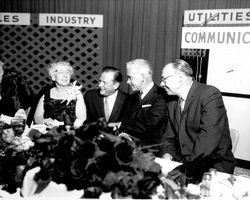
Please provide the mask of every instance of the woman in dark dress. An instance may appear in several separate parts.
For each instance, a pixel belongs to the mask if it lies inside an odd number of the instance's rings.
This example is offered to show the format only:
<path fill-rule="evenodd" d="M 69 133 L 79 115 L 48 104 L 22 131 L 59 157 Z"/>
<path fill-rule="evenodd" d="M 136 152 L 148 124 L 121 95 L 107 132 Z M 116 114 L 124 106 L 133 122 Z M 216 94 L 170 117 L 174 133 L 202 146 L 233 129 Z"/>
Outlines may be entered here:
<path fill-rule="evenodd" d="M 23 110 L 26 111 L 26 115 L 28 113 L 32 100 L 34 94 L 26 81 L 20 72 L 19 72 L 14 68 L 5 68 L 3 67 L 4 63 L 0 62 L 0 114 L 6 115 L 12 117 L 14 117 L 19 110 Z"/>
<path fill-rule="evenodd" d="M 82 93 L 80 92 L 81 86 L 76 86 L 76 82 L 70 83 L 71 76 L 73 75 L 73 67 L 67 62 L 60 61 L 52 63 L 48 68 L 49 75 L 54 82 L 56 87 L 52 87 L 50 90 L 46 91 L 39 101 L 34 115 L 35 123 L 44 123 L 49 126 L 54 126 L 62 124 L 65 120 L 65 113 L 70 118 L 69 121 L 71 121 L 75 128 L 80 127 L 86 119 L 86 109 Z"/>

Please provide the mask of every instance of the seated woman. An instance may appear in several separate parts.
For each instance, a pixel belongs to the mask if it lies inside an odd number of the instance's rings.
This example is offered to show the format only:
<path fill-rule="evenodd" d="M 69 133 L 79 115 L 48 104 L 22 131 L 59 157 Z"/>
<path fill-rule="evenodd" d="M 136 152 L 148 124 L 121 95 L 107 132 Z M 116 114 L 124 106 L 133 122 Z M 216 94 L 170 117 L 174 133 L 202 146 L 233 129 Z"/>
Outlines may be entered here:
<path fill-rule="evenodd" d="M 56 85 L 44 93 L 44 94 L 40 99 L 37 106 L 34 116 L 35 123 L 44 123 L 50 127 L 61 124 L 58 122 L 64 122 L 66 114 L 70 117 L 69 121 L 71 121 L 75 128 L 80 127 L 86 119 L 86 109 L 84 101 L 83 96 L 80 90 L 82 86 L 76 86 L 76 80 L 73 84 L 70 81 L 73 74 L 73 68 L 68 62 L 59 61 L 51 64 L 48 68 L 48 73 L 50 77 L 55 84 Z"/>
<path fill-rule="evenodd" d="M 22 114 L 27 115 L 28 112 L 33 98 L 34 93 L 33 92 L 24 78 L 20 72 L 19 72 L 14 68 L 13 67 L 9 68 L 4 68 L 4 64 L 0 61 L 0 114 L 6 115 L 12 117 L 16 116 L 18 112 L 19 113 L 24 113 Z M 26 115 L 22 117 L 26 118 Z"/>

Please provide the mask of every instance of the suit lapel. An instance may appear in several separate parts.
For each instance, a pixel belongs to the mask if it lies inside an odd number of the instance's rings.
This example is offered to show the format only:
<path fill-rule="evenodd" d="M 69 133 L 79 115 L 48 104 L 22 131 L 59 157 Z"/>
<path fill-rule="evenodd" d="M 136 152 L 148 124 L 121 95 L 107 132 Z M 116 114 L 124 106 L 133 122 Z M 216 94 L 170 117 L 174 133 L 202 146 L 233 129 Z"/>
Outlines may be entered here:
<path fill-rule="evenodd" d="M 110 115 L 109 121 L 112 121 L 116 114 L 117 114 L 121 107 L 123 102 L 122 100 L 122 96 L 120 92 L 118 90 L 118 92 L 114 105 Z"/>
<path fill-rule="evenodd" d="M 147 102 L 149 102 L 156 91 L 157 89 L 156 85 L 154 85 L 145 96 L 140 102 L 140 105 L 142 105 Z"/>
<path fill-rule="evenodd" d="M 190 105 L 193 100 L 193 98 L 197 89 L 198 89 L 199 85 L 196 81 L 193 81 L 193 83 L 191 87 L 189 93 L 188 91 L 187 99 L 186 99 L 184 108 L 182 112 L 184 114 Z"/>
<path fill-rule="evenodd" d="M 98 96 L 97 101 L 98 101 L 96 105 L 97 105 L 97 108 L 100 113 L 100 116 L 105 116 L 104 109 L 104 98 L 100 93 L 98 90 Z"/>

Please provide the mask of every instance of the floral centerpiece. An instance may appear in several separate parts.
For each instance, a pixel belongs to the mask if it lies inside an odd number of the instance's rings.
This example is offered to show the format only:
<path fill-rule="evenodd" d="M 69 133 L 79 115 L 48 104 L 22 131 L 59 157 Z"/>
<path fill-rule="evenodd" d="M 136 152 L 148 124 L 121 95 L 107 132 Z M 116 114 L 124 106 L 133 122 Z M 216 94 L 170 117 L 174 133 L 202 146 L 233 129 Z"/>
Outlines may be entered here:
<path fill-rule="evenodd" d="M 5 149 L 4 154 L 0 155 L 0 175 L 1 173 L 0 183 L 4 189 L 11 193 L 15 192 L 16 188 L 22 187 L 22 182 L 25 172 L 36 167 L 40 167 L 39 172 L 35 174 L 34 179 L 39 185 L 43 186 L 52 181 L 65 184 L 68 190 L 83 190 L 83 198 L 98 198 L 102 193 L 110 192 L 112 198 L 122 197 L 139 198 L 150 198 L 156 193 L 157 187 L 163 185 L 161 169 L 160 165 L 154 161 L 155 157 L 151 152 L 144 152 L 137 148 L 131 140 L 121 137 L 116 136 L 114 131 L 109 131 L 105 122 L 100 121 L 95 123 L 87 124 L 75 130 L 67 128 L 63 126 L 55 127 L 50 130 L 45 134 L 33 129 L 29 133 L 29 137 L 35 144 L 28 149 L 9 148 L 7 151 L 7 144 L 2 144 L 2 149 Z"/>

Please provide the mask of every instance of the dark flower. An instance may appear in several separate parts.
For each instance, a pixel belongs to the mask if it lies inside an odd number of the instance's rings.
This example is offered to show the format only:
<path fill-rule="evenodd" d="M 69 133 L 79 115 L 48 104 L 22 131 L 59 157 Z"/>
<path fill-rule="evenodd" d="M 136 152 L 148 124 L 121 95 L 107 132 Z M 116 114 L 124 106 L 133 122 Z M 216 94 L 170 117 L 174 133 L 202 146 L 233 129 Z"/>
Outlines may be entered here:
<path fill-rule="evenodd" d="M 160 183 L 161 169 L 159 165 L 154 160 L 155 158 L 152 152 L 145 153 L 138 149 L 136 149 L 134 145 L 130 140 L 116 136 L 112 132 L 108 131 L 107 124 L 102 121 L 94 123 L 86 124 L 76 130 L 71 128 L 68 132 L 63 125 L 52 129 L 45 134 L 41 134 L 33 129 L 29 134 L 35 145 L 24 153 L 24 151 L 18 152 L 13 149 L 3 151 L 11 159 L 15 154 L 14 160 L 8 159 L 0 156 L 0 174 L 6 173 L 6 178 L 4 175 L 0 176 L 0 182 L 9 191 L 14 192 L 21 182 L 22 170 L 17 173 L 16 167 L 21 165 L 26 166 L 23 172 L 35 167 L 40 167 L 40 171 L 35 175 L 34 180 L 40 185 L 46 186 L 51 181 L 65 184 L 68 190 L 79 189 L 83 189 L 84 193 L 83 198 L 98 198 L 102 192 L 110 192 L 113 198 L 129 197 L 138 198 L 148 198 L 155 190 Z M 7 180 L 9 174 L 14 175 Z"/>
<path fill-rule="evenodd" d="M 146 173 L 142 179 L 138 181 L 137 185 L 139 193 L 132 197 L 136 198 L 145 199 L 149 199 L 154 192 L 155 194 L 157 186 L 161 184 L 161 180 L 159 178 L 157 174 L 147 173 Z"/>
<path fill-rule="evenodd" d="M 131 141 L 124 139 L 122 139 L 114 145 L 114 149 L 116 158 L 118 162 L 119 163 L 126 164 L 132 161 L 133 152 L 134 150 L 134 146 Z"/>
<path fill-rule="evenodd" d="M 102 192 L 102 188 L 100 187 L 89 187 L 85 189 L 84 193 L 83 198 L 99 198 L 99 196 L 100 196 Z"/>

